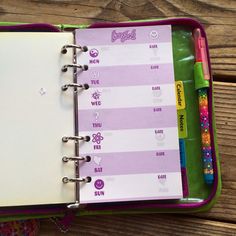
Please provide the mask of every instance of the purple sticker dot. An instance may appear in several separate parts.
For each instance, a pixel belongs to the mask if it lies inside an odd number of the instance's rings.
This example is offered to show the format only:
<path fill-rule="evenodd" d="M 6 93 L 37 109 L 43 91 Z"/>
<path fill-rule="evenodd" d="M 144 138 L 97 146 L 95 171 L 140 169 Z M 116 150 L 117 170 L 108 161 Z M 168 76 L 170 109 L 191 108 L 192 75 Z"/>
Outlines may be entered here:
<path fill-rule="evenodd" d="M 97 179 L 94 184 L 94 187 L 99 190 L 103 188 L 104 186 L 104 181 L 100 179 Z"/>
<path fill-rule="evenodd" d="M 94 58 L 98 56 L 99 53 L 97 49 L 93 48 L 95 49 L 91 49 L 89 52 L 90 56 Z"/>

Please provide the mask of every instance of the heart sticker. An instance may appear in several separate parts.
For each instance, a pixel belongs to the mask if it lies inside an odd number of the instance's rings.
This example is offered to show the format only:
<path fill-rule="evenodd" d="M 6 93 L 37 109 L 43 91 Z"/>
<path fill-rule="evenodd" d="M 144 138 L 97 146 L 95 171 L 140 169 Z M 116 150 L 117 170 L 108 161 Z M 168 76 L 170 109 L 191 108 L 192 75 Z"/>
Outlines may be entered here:
<path fill-rule="evenodd" d="M 100 163 L 102 159 L 101 157 L 95 156 L 94 158 L 94 162 L 98 165 L 100 165 Z"/>

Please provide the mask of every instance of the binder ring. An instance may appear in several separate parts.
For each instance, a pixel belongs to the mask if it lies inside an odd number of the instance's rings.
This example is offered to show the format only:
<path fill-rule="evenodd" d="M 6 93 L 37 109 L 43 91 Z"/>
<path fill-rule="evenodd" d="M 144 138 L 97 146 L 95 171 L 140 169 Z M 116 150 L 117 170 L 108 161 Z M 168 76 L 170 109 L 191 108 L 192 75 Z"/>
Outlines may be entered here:
<path fill-rule="evenodd" d="M 67 64 L 63 66 L 61 70 L 63 71 L 61 72 L 66 72 L 70 66 L 72 68 L 77 68 L 83 70 L 83 71 L 87 71 L 88 69 L 88 65 L 73 64 Z"/>
<path fill-rule="evenodd" d="M 81 141 L 79 140 L 87 142 L 91 141 L 90 140 L 90 136 L 66 136 L 62 137 L 62 139 L 63 142 L 68 142 L 70 140 L 74 140 L 76 142 Z"/>
<path fill-rule="evenodd" d="M 63 162 L 74 161 L 81 161 L 90 162 L 91 161 L 91 157 L 89 156 L 84 156 L 70 157 L 64 156 L 62 159 Z"/>
<path fill-rule="evenodd" d="M 76 202 L 68 205 L 67 204 L 67 208 L 71 209 L 75 209 L 79 207 L 80 203 L 78 201 L 74 201 Z"/>
<path fill-rule="evenodd" d="M 69 87 L 80 88 L 85 90 L 89 89 L 89 85 L 87 84 L 83 84 L 69 83 L 70 84 L 66 84 L 61 87 L 62 91 L 66 91 Z"/>
<path fill-rule="evenodd" d="M 83 52 L 87 52 L 88 51 L 88 47 L 87 46 L 83 46 L 72 44 L 66 44 L 68 45 L 64 45 L 61 50 L 62 55 L 63 54 L 66 54 L 67 52 L 67 48 L 72 48 L 80 50 Z"/>
<path fill-rule="evenodd" d="M 91 182 L 92 178 L 89 176 L 82 178 L 70 178 L 65 176 L 65 177 L 62 178 L 62 182 L 66 184 L 66 183 L 73 182 L 73 183 L 76 182 L 82 182 L 87 183 Z"/>

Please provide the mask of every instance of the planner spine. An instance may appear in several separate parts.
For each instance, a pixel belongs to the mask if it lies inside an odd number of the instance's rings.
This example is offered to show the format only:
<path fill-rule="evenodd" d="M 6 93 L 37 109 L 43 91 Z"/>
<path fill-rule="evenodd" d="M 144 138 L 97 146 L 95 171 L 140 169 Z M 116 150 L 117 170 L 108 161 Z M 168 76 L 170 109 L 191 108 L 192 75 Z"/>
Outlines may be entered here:
<path fill-rule="evenodd" d="M 75 176 L 71 177 L 65 176 L 61 179 L 64 184 L 73 183 L 75 184 L 75 203 L 69 204 L 67 207 L 71 209 L 78 208 L 80 203 L 80 196 L 79 192 L 81 183 L 88 183 L 92 180 L 90 176 L 80 177 L 79 170 L 80 162 L 91 162 L 91 156 L 79 156 L 79 142 L 90 142 L 90 136 L 80 136 L 78 126 L 78 90 L 85 90 L 89 89 L 89 84 L 78 84 L 78 78 L 77 70 L 88 71 L 88 65 L 83 65 L 77 64 L 77 50 L 83 52 L 87 52 L 88 50 L 87 46 L 83 46 L 71 44 L 63 46 L 61 50 L 61 54 L 66 54 L 68 48 L 73 50 L 73 64 L 67 64 L 62 67 L 62 72 L 66 72 L 69 68 L 73 68 L 73 83 L 69 83 L 62 85 L 61 90 L 64 92 L 68 90 L 69 88 L 73 89 L 74 95 L 74 128 L 75 126 L 74 136 L 62 136 L 62 142 L 65 143 L 72 141 L 75 143 L 75 156 L 63 156 L 62 159 L 63 163 L 65 164 L 71 161 L 75 163 Z"/>

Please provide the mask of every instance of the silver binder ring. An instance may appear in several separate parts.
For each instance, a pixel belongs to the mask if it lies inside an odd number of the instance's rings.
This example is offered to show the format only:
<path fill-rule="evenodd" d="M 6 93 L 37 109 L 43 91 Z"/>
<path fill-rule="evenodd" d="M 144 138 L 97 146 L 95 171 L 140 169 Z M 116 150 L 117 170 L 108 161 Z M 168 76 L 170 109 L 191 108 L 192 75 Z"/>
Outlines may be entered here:
<path fill-rule="evenodd" d="M 89 156 L 84 156 L 70 157 L 64 156 L 62 159 L 63 162 L 74 161 L 81 161 L 90 162 L 91 161 L 91 157 Z"/>
<path fill-rule="evenodd" d="M 67 208 L 72 209 L 77 209 L 79 206 L 80 204 L 77 200 L 76 202 L 68 205 Z"/>
<path fill-rule="evenodd" d="M 81 141 L 89 142 L 90 140 L 90 136 L 65 136 L 63 137 L 62 138 L 62 142 L 69 142 L 67 141 L 72 140 L 76 142 Z"/>
<path fill-rule="evenodd" d="M 85 90 L 89 89 L 89 85 L 87 84 L 83 84 L 69 83 L 70 84 L 66 84 L 61 87 L 62 91 L 66 91 L 69 87 L 80 88 Z"/>
<path fill-rule="evenodd" d="M 65 45 L 62 47 L 61 52 L 62 54 L 66 54 L 67 52 L 67 48 L 70 48 L 77 49 L 83 52 L 87 52 L 88 51 L 88 47 L 87 46 L 83 46 L 72 44 L 68 44 L 66 45 Z"/>
<path fill-rule="evenodd" d="M 66 184 L 67 183 L 71 182 L 75 183 L 76 182 L 82 182 L 87 183 L 91 182 L 92 178 L 89 176 L 82 178 L 70 178 L 65 176 L 65 177 L 62 178 L 62 182 Z"/>
<path fill-rule="evenodd" d="M 67 64 L 63 66 L 61 70 L 63 71 L 61 72 L 65 72 L 69 69 L 67 68 L 75 68 L 80 69 L 84 71 L 87 71 L 88 69 L 88 65 L 73 64 Z"/>

